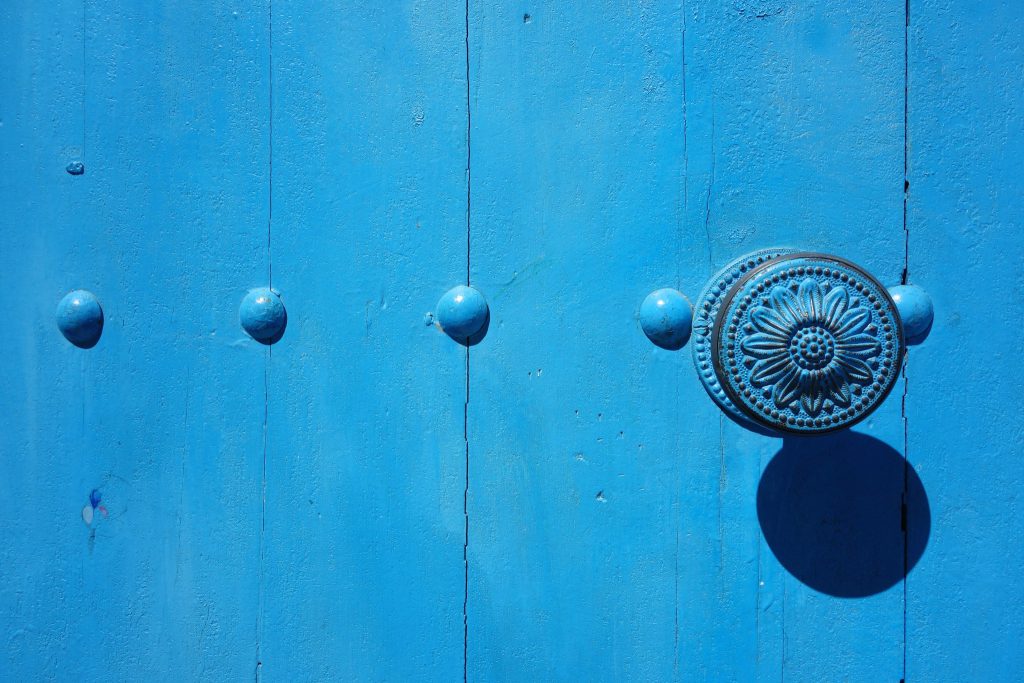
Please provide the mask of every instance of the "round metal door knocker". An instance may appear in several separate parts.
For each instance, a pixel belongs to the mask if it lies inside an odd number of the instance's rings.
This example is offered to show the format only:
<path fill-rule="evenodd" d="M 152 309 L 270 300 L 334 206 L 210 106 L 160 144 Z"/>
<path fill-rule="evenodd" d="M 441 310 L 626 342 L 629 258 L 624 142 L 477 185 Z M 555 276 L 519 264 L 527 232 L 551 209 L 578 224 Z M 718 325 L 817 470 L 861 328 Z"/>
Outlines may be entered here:
<path fill-rule="evenodd" d="M 896 383 L 905 348 L 901 321 L 896 305 L 884 286 L 858 266 L 835 256 L 782 249 L 759 251 L 731 263 L 715 277 L 700 297 L 694 327 L 694 357 L 698 373 L 710 396 L 732 417 L 765 430 L 804 434 L 824 433 L 852 425 L 870 414 L 884 399 Z"/>

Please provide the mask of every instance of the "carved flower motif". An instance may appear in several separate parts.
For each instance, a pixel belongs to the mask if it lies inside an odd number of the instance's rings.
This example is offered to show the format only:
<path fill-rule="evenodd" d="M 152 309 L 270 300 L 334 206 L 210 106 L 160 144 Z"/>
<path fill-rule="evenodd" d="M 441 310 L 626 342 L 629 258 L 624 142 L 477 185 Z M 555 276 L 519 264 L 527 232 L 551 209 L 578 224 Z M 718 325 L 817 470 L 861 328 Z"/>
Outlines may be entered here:
<path fill-rule="evenodd" d="M 770 290 L 768 304 L 752 309 L 750 320 L 757 332 L 744 338 L 740 346 L 743 353 L 757 361 L 751 366 L 750 382 L 757 387 L 771 387 L 771 397 L 778 409 L 785 410 L 797 402 L 810 417 L 818 416 L 828 400 L 837 406 L 848 407 L 851 402 L 851 385 L 870 385 L 874 379 L 868 361 L 881 353 L 881 343 L 867 330 L 872 318 L 869 309 L 859 305 L 851 307 L 848 291 L 842 286 L 835 286 L 825 293 L 815 278 L 808 278 L 801 281 L 796 292 L 781 285 Z"/>

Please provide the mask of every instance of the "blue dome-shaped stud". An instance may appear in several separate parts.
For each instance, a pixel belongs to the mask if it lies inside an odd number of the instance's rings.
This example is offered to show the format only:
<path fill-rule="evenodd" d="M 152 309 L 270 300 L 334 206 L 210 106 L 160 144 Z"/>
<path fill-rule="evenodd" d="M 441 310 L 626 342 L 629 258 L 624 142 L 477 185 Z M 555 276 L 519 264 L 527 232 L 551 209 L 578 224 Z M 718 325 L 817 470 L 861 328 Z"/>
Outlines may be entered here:
<path fill-rule="evenodd" d="M 677 350 L 683 347 L 691 336 L 693 309 L 688 299 L 679 291 L 669 288 L 663 288 L 652 292 L 645 298 L 640 307 L 639 316 L 641 327 L 648 338 L 659 347 L 671 350 Z"/>
<path fill-rule="evenodd" d="M 283 336 L 287 322 L 287 313 L 284 305 L 277 293 L 266 287 L 250 290 L 242 300 L 239 310 L 239 316 L 242 327 L 253 339 L 263 344 L 273 344 Z"/>
<path fill-rule="evenodd" d="M 102 332 L 104 318 L 102 309 L 94 294 L 85 290 L 74 290 L 66 295 L 59 303 L 56 312 L 56 316 L 58 327 L 66 339 L 73 344 L 81 348 L 91 348 L 98 342 Z"/>
<path fill-rule="evenodd" d="M 454 340 L 464 344 L 473 344 L 481 333 L 486 331 L 489 313 L 486 301 L 479 291 L 469 286 L 459 285 L 447 291 L 437 303 L 434 318 L 438 327 Z"/>
<path fill-rule="evenodd" d="M 889 293 L 895 303 L 901 319 L 906 340 L 908 344 L 917 344 L 923 341 L 930 331 L 934 316 L 934 311 L 931 298 L 924 289 L 915 285 L 900 285 L 889 288 Z"/>

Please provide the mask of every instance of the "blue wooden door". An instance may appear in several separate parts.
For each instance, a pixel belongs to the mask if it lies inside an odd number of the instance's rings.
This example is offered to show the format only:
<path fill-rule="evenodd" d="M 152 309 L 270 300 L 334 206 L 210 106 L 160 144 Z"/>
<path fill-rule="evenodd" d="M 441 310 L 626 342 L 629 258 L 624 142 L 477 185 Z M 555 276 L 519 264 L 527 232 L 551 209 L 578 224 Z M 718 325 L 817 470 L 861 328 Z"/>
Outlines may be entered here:
<path fill-rule="evenodd" d="M 0 6 L 0 249 L 6 346 L 0 365 L 0 487 L 7 510 L 0 520 L 0 676 L 3 680 L 986 681 L 1024 678 L 1021 527 L 1015 503 L 1024 471 L 1019 410 L 1022 253 L 1024 13 L 1018 3 L 739 2 L 449 3 L 13 1 Z M 909 350 L 894 391 L 865 421 L 823 437 L 768 435 L 733 422 L 704 391 L 690 350 L 655 346 L 642 332 L 638 309 L 649 292 L 668 286 L 696 298 L 717 271 L 742 255 L 775 246 L 834 254 L 859 264 L 885 285 L 923 286 L 935 305 L 931 334 Z M 485 331 L 465 345 L 439 330 L 437 299 L 459 283 L 481 291 L 490 309 Z M 242 330 L 239 305 L 250 290 L 268 287 L 283 301 L 288 320 L 276 343 L 261 343 Z M 68 343 L 53 312 L 70 290 L 94 293 L 104 314 L 99 341 Z"/>

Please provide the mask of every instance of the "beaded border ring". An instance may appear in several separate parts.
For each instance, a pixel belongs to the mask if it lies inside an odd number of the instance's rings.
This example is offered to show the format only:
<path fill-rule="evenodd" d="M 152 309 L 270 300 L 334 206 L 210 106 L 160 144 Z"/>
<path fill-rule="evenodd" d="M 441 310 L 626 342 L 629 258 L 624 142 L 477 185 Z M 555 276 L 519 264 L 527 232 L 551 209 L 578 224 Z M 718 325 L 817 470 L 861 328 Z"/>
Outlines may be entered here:
<path fill-rule="evenodd" d="M 885 399 L 897 381 L 905 349 L 899 312 L 885 287 L 855 264 L 833 255 L 790 252 L 769 257 L 735 278 L 719 295 L 713 324 L 701 340 L 710 341 L 709 353 L 719 389 L 746 419 L 771 430 L 802 434 L 820 434 L 848 427 L 860 421 Z"/>
<path fill-rule="evenodd" d="M 752 270 L 784 255 L 796 253 L 794 248 L 770 248 L 753 252 L 731 261 L 713 276 L 696 301 L 691 345 L 694 363 L 699 379 L 710 397 L 731 418 L 748 428 L 764 432 L 765 430 L 749 420 L 732 402 L 720 383 L 715 368 L 712 353 L 713 337 L 716 326 L 716 318 L 723 299 L 736 282 Z"/>

